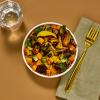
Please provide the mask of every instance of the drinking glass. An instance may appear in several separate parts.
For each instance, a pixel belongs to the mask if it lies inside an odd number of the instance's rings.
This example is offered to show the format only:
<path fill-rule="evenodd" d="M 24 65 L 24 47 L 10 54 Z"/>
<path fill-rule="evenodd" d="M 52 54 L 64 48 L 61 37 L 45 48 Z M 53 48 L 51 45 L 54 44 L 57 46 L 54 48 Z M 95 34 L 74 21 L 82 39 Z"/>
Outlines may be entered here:
<path fill-rule="evenodd" d="M 22 11 L 18 3 L 10 0 L 6 0 L 0 3 L 0 27 L 4 28 L 5 29 L 13 31 L 14 30 L 18 29 L 22 23 L 23 16 Z"/>

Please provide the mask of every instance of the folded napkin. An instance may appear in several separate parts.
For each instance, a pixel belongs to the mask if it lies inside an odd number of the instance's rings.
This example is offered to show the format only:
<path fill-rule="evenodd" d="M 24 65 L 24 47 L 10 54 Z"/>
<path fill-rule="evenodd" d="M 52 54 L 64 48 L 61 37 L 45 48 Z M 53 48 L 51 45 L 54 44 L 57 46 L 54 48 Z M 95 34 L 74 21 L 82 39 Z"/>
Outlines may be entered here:
<path fill-rule="evenodd" d="M 80 71 L 77 76 L 76 79 L 73 84 L 72 87 L 71 91 L 69 93 L 65 92 L 65 87 L 69 77 L 75 66 L 65 75 L 62 77 L 61 78 L 60 82 L 57 89 L 56 96 L 62 99 L 67 100 L 99 100 L 100 92 L 100 34 L 99 34 L 95 42 L 94 43 L 88 50 L 84 60 L 83 60 Z M 79 52 L 79 58 L 80 56 L 81 55 L 83 51 L 85 38 L 87 31 L 89 31 L 90 27 L 93 24 L 98 25 L 100 25 L 86 18 L 82 18 L 80 21 L 80 22 L 75 32 L 75 36 L 78 42 Z"/>

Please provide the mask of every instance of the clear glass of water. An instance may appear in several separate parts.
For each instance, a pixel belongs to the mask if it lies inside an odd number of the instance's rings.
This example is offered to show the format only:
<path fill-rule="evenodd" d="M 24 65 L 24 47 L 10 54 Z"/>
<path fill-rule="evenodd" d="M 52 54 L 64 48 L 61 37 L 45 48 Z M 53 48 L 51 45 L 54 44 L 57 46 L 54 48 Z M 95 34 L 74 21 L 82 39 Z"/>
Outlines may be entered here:
<path fill-rule="evenodd" d="M 0 26 L 5 29 L 13 31 L 14 30 L 18 29 L 22 23 L 22 20 L 23 16 L 22 11 L 18 3 L 15 2 L 10 0 L 6 0 L 0 3 Z"/>

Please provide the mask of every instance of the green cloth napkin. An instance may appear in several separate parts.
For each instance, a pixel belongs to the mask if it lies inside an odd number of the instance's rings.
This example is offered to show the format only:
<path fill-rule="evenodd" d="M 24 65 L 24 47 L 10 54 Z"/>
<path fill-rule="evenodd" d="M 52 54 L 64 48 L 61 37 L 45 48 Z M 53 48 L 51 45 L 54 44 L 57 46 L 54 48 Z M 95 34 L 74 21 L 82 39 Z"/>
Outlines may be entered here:
<path fill-rule="evenodd" d="M 95 42 L 88 50 L 84 60 L 82 63 L 80 71 L 77 76 L 77 77 L 72 86 L 72 88 L 70 92 L 69 93 L 65 92 L 65 87 L 69 77 L 75 66 L 65 75 L 61 77 L 61 79 L 57 89 L 56 96 L 62 99 L 67 100 L 99 100 L 100 92 L 100 34 L 99 34 Z M 82 54 L 84 46 L 85 37 L 87 32 L 90 28 L 91 24 L 100 25 L 86 18 L 82 18 L 80 21 L 80 22 L 75 32 L 75 36 L 77 40 L 79 49 L 79 58 L 81 54 Z"/>

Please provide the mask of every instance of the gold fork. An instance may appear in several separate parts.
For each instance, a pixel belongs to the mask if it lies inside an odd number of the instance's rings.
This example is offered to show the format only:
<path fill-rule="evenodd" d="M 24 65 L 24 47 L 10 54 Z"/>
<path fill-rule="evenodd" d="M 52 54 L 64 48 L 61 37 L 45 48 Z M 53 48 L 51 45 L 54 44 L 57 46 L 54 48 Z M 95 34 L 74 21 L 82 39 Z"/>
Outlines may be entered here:
<path fill-rule="evenodd" d="M 76 76 L 80 69 L 80 66 L 82 62 L 84 57 L 85 57 L 87 50 L 91 45 L 92 47 L 93 42 L 94 43 L 99 32 L 99 28 L 95 27 L 96 26 L 91 26 L 90 30 L 89 31 L 86 36 L 85 41 L 85 47 L 83 52 L 78 62 L 75 67 L 75 68 L 70 76 L 65 88 L 65 91 L 67 91 L 71 90 L 72 85 L 76 77 Z"/>

